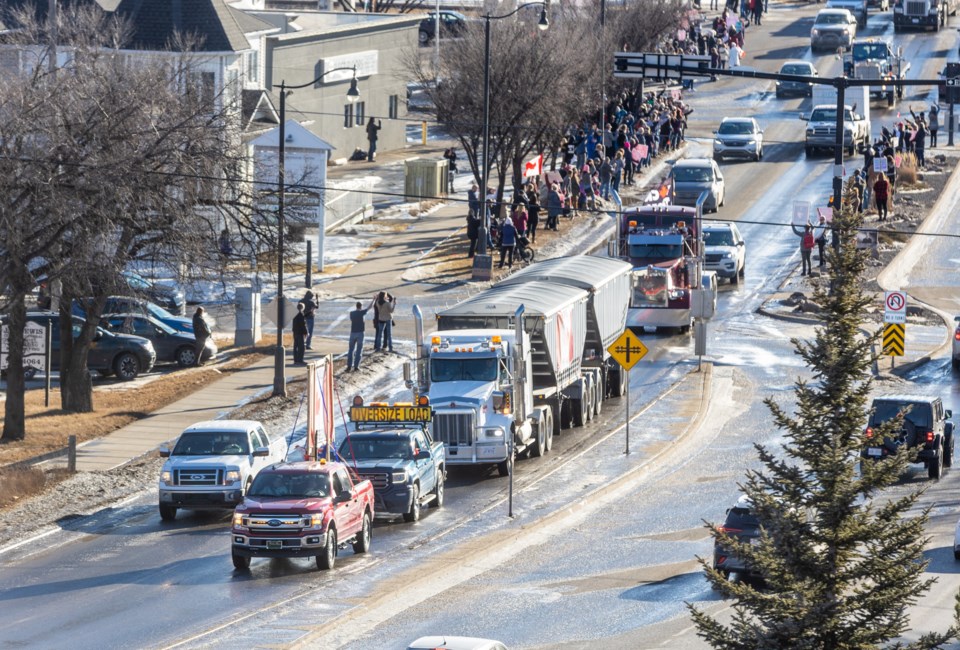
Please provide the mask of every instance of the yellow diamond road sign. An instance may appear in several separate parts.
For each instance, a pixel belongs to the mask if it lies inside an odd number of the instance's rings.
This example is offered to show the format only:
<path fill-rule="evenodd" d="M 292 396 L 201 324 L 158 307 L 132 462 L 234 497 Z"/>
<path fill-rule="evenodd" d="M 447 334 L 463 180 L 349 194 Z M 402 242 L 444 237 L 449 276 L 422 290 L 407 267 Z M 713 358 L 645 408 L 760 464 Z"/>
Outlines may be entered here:
<path fill-rule="evenodd" d="M 648 349 L 630 329 L 626 329 L 617 340 L 612 343 L 607 349 L 612 356 L 624 369 L 629 370 L 647 354 Z"/>

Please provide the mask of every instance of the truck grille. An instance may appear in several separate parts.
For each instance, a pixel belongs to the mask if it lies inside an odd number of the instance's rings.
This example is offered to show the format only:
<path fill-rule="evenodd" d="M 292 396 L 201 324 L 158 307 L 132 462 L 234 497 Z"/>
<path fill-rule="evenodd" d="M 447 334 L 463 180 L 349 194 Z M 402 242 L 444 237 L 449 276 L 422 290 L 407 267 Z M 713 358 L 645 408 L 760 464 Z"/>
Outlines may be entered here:
<path fill-rule="evenodd" d="M 862 64 L 857 67 L 857 78 L 864 79 L 880 79 L 881 75 L 880 66 L 875 64 Z"/>
<path fill-rule="evenodd" d="M 836 132 L 836 126 L 819 126 L 814 128 L 813 134 L 817 136 L 835 136 Z"/>
<path fill-rule="evenodd" d="M 470 446 L 473 442 L 473 433 L 475 429 L 475 416 L 474 411 L 469 412 L 439 413 L 435 412 L 433 420 L 433 436 L 435 440 L 442 441 L 448 446 Z"/>
<path fill-rule="evenodd" d="M 364 473 L 366 474 L 360 474 L 360 480 L 369 480 L 375 490 L 384 489 L 388 487 L 389 483 L 389 475 L 381 473 Z"/>
<path fill-rule="evenodd" d="M 928 2 L 915 0 L 913 1 L 908 0 L 905 4 L 905 11 L 906 15 L 917 16 L 925 16 L 928 10 L 927 3 Z"/>
<path fill-rule="evenodd" d="M 179 469 L 175 470 L 173 475 L 174 485 L 181 486 L 211 486 L 223 484 L 223 470 L 216 468 L 209 468 L 195 469 Z"/>
<path fill-rule="evenodd" d="M 262 514 L 245 518 L 245 524 L 251 532 L 256 532 L 260 533 L 269 532 L 282 532 L 299 531 L 304 524 L 305 516 L 299 515 L 279 515 Z"/>

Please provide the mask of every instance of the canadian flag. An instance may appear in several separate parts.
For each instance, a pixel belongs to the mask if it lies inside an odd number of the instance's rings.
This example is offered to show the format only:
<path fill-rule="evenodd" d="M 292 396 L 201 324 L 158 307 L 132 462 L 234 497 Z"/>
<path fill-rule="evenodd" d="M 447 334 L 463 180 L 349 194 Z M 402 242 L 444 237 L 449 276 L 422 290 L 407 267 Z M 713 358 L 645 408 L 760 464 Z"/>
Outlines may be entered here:
<path fill-rule="evenodd" d="M 542 175 L 543 158 L 542 154 L 525 163 L 523 175 L 523 178 L 529 178 Z"/>

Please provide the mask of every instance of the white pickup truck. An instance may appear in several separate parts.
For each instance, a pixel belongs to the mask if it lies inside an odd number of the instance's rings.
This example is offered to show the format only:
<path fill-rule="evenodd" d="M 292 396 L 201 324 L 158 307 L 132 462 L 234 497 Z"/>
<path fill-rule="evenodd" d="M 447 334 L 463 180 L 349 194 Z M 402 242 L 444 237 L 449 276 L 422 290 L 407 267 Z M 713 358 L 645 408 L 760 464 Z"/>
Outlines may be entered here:
<path fill-rule="evenodd" d="M 282 435 L 268 433 L 260 422 L 248 420 L 221 420 L 200 422 L 189 427 L 181 434 L 172 450 L 165 448 L 159 449 L 160 456 L 168 458 L 161 471 L 159 483 L 159 510 L 162 520 L 169 521 L 174 520 L 178 509 L 201 510 L 232 509 L 243 500 L 244 495 L 258 472 L 264 467 L 285 461 L 288 449 L 287 442 Z"/>
<path fill-rule="evenodd" d="M 836 128 L 837 108 L 835 104 L 822 104 L 815 106 L 809 116 L 804 115 L 800 118 L 808 122 L 805 134 L 805 152 L 808 157 L 818 148 L 827 149 L 833 151 L 836 145 Z M 871 126 L 869 117 L 856 112 L 857 106 L 845 105 L 843 119 L 843 145 L 846 150 L 847 155 L 851 156 L 855 154 L 859 147 L 871 144 Z"/>

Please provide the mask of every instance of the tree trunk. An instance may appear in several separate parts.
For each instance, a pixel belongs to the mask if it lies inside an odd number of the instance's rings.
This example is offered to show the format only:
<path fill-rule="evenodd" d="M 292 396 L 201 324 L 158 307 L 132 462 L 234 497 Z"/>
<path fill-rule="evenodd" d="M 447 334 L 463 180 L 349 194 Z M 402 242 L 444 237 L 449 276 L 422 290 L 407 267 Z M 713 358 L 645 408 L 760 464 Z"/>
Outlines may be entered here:
<path fill-rule="evenodd" d="M 61 343 L 60 376 L 61 406 L 64 411 L 81 413 L 94 411 L 92 395 L 92 381 L 87 363 L 87 358 L 92 337 L 85 336 L 84 330 L 76 340 L 73 334 L 73 321 L 71 312 L 72 296 L 67 295 L 62 303 L 60 313 L 60 339 Z M 97 311 L 102 311 L 102 307 Z"/>
<path fill-rule="evenodd" d="M 6 370 L 6 395 L 3 432 L 0 436 L 0 442 L 22 441 L 25 437 L 25 383 L 23 371 L 23 332 L 26 320 L 26 308 L 23 297 L 19 295 L 11 303 L 9 317 L 5 326 L 9 330 L 8 349 L 8 366 Z"/>

